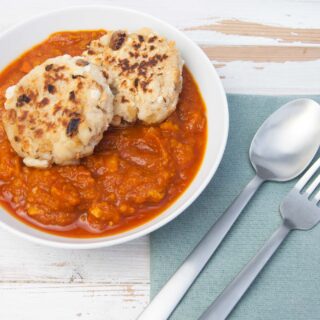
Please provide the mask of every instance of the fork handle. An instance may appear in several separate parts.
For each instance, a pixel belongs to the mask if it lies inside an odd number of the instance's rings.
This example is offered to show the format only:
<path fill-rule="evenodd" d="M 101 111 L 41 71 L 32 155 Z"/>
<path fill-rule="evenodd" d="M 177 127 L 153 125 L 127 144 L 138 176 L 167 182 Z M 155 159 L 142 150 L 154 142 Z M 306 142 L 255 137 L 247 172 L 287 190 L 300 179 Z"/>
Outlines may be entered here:
<path fill-rule="evenodd" d="M 257 176 L 255 176 L 247 185 L 226 211 L 210 229 L 176 272 L 159 292 L 150 304 L 138 318 L 138 320 L 166 320 L 168 318 L 180 301 L 220 244 L 244 208 L 258 189 L 264 180 Z"/>
<path fill-rule="evenodd" d="M 215 300 L 198 320 L 224 320 L 229 314 L 240 300 L 260 272 L 292 229 L 285 224 L 284 222 L 274 233 L 270 238 L 258 252 L 256 255 L 244 268 Z"/>

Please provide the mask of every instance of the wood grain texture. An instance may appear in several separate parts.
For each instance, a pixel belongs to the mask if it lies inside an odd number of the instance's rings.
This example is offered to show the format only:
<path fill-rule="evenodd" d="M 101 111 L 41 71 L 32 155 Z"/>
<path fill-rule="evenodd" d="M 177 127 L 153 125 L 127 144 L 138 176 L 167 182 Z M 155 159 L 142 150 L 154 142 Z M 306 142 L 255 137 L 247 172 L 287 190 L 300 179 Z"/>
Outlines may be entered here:
<path fill-rule="evenodd" d="M 180 29 L 201 46 L 215 65 L 227 92 L 260 94 L 320 94 L 320 34 L 320 2 L 304 0 L 295 1 L 287 0 L 272 1 L 254 0 L 198 0 L 195 5 L 194 0 L 150 0 L 68 0 L 31 0 L 27 2 L 23 0 L 8 1 L 0 0 L 1 5 L 0 18 L 0 30 L 4 30 L 14 24 L 38 14 L 72 5 L 101 4 L 122 6 L 144 11 L 167 21 Z M 39 320 L 44 318 L 50 320 L 131 320 L 135 319 L 149 300 L 149 243 L 146 237 L 126 244 L 110 248 L 88 251 L 59 250 L 38 246 L 18 238 L 0 229 L 1 250 L 0 255 L 0 319 L 11 320 Z"/>
<path fill-rule="evenodd" d="M 60 250 L 37 245 L 27 242 L 0 229 L 1 254 L 0 265 L 0 319 L 14 320 L 19 319 L 43 319 L 44 315 L 47 320 L 66 319 L 111 319 L 134 319 L 147 303 L 149 298 L 149 262 L 148 257 L 149 243 L 147 238 L 142 238 L 124 245 L 109 248 L 92 250 Z"/>
<path fill-rule="evenodd" d="M 56 283 L 70 283 L 79 282 L 108 284 L 121 275 L 121 281 L 127 282 L 131 281 L 135 283 L 140 281 L 147 282 L 149 274 L 149 266 L 145 254 L 148 250 L 148 241 L 145 237 L 124 245 L 101 249 L 87 250 L 65 250 L 50 248 L 25 242 L 27 240 L 16 239 L 16 237 L 1 230 L 0 235 L 0 243 L 6 243 L 6 246 L 1 248 L 0 270 L 0 283 L 41 283 L 45 282 Z M 134 260 L 132 262 L 132 256 L 128 255 L 128 251 L 132 253 Z"/>
<path fill-rule="evenodd" d="M 213 46 L 209 47 L 203 47 L 203 49 L 210 59 L 212 60 L 224 62 L 237 61 L 268 62 L 283 62 L 281 63 L 292 61 L 313 61 L 320 60 L 320 47 L 301 47 L 297 46 L 293 47 L 271 46 Z"/>
<path fill-rule="evenodd" d="M 95 285 L 84 283 L 71 284 L 67 285 L 40 283 L 34 284 L 24 283 L 0 285 L 0 289 L 1 309 L 0 313 L 1 319 L 14 320 L 14 319 L 25 320 L 35 320 L 39 319 L 54 320 L 60 319 L 65 320 L 71 320 L 75 319 L 84 320 L 118 320 L 135 319 L 146 304 L 149 291 L 147 286 L 142 283 L 133 283 L 110 283 L 107 287 L 104 283 Z"/>
<path fill-rule="evenodd" d="M 312 44 L 320 44 L 320 29 L 304 28 L 292 28 L 280 26 L 268 25 L 263 24 L 254 22 L 243 21 L 235 19 L 233 20 L 224 20 L 218 21 L 214 24 L 205 25 L 201 26 L 197 26 L 189 28 L 185 28 L 186 31 L 199 30 L 214 31 L 222 33 L 226 35 L 248 36 L 253 37 L 261 37 L 274 39 L 278 39 L 280 43 L 285 43 L 296 42 Z"/>

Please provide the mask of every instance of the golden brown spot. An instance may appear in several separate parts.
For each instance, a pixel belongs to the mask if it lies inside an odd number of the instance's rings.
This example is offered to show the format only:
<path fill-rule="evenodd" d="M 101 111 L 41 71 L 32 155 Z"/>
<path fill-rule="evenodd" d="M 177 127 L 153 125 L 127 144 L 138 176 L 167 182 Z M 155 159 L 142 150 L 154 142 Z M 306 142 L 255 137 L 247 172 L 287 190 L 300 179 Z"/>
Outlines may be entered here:
<path fill-rule="evenodd" d="M 54 68 L 53 71 L 57 72 L 56 73 L 60 71 L 65 69 L 65 66 L 58 66 Z"/>
<path fill-rule="evenodd" d="M 138 38 L 141 43 L 142 41 L 143 43 L 144 39 L 143 35 L 138 35 Z"/>
<path fill-rule="evenodd" d="M 20 116 L 18 118 L 19 121 L 23 121 L 27 118 L 28 112 L 29 114 L 28 110 L 23 110 L 25 111 L 22 111 Z"/>
<path fill-rule="evenodd" d="M 82 89 L 84 85 L 82 81 L 79 81 L 77 85 L 77 89 L 80 90 Z"/>
<path fill-rule="evenodd" d="M 39 129 L 36 129 L 34 133 L 34 136 L 37 138 L 41 138 L 44 132 L 43 131 L 40 127 Z"/>
<path fill-rule="evenodd" d="M 111 37 L 109 47 L 113 50 L 119 50 L 122 46 L 126 39 L 127 35 L 125 31 L 117 31 L 113 33 Z"/>
<path fill-rule="evenodd" d="M 114 63 L 116 61 L 115 57 L 110 57 L 110 56 L 105 59 L 110 63 Z"/>
<path fill-rule="evenodd" d="M 24 132 L 25 126 L 23 125 L 18 125 L 18 132 L 20 135 Z"/>
<path fill-rule="evenodd" d="M 79 66 L 85 66 L 89 65 L 89 62 L 83 59 L 79 59 L 76 61 L 76 65 Z"/>
<path fill-rule="evenodd" d="M 86 78 L 82 75 L 72 75 L 72 79 L 82 78 Z"/>
<path fill-rule="evenodd" d="M 139 43 L 133 43 L 133 46 L 136 50 L 140 48 L 141 46 L 141 44 Z"/>
<path fill-rule="evenodd" d="M 53 64 L 50 64 L 46 66 L 45 69 L 46 71 L 50 71 L 53 67 Z"/>
<path fill-rule="evenodd" d="M 72 90 L 69 94 L 69 100 L 74 101 L 75 101 L 75 92 L 73 91 Z"/>
<path fill-rule="evenodd" d="M 29 103 L 31 100 L 32 99 L 25 94 L 23 94 L 19 96 L 16 103 L 16 106 L 19 107 L 23 106 L 25 104 Z"/>
<path fill-rule="evenodd" d="M 109 77 L 108 73 L 104 70 L 103 69 L 102 73 L 105 79 L 108 80 L 109 78 Z"/>
<path fill-rule="evenodd" d="M 126 96 L 122 96 L 121 98 L 121 102 L 124 103 L 126 103 L 130 101 L 124 97 Z"/>
<path fill-rule="evenodd" d="M 95 53 L 96 52 L 91 49 L 90 49 L 86 52 L 90 55 L 94 55 Z"/>
<path fill-rule="evenodd" d="M 57 112 L 60 111 L 62 107 L 61 106 L 56 104 L 53 108 L 53 115 L 56 115 Z"/>
<path fill-rule="evenodd" d="M 148 43 L 152 43 L 158 38 L 155 34 L 155 36 L 152 36 L 150 39 L 149 37 Z"/>
<path fill-rule="evenodd" d="M 129 53 L 130 57 L 138 58 L 140 56 L 138 51 L 132 52 L 130 51 Z"/>
<path fill-rule="evenodd" d="M 55 123 L 51 122 L 48 122 L 45 124 L 48 130 L 53 129 L 55 127 Z"/>
<path fill-rule="evenodd" d="M 28 119 L 30 124 L 35 124 L 35 119 L 32 114 L 28 117 L 30 118 Z"/>
<path fill-rule="evenodd" d="M 9 109 L 11 110 L 7 110 L 8 119 L 10 122 L 14 122 L 16 119 L 16 111 L 13 109 Z"/>
<path fill-rule="evenodd" d="M 43 107 L 49 104 L 50 100 L 46 97 L 42 99 L 39 104 L 40 107 Z"/>
<path fill-rule="evenodd" d="M 56 89 L 55 86 L 51 85 L 53 84 L 48 84 L 47 87 L 48 92 L 51 94 L 52 94 L 56 93 Z"/>
<path fill-rule="evenodd" d="M 106 113 L 106 110 L 102 108 L 98 105 L 96 105 L 96 108 L 100 110 L 104 113 Z M 79 113 L 78 115 L 80 115 Z"/>
<path fill-rule="evenodd" d="M 74 118 L 70 120 L 67 127 L 66 132 L 67 136 L 71 137 L 78 132 L 78 127 L 80 122 L 80 118 Z"/>
<path fill-rule="evenodd" d="M 150 80 L 146 81 L 141 81 L 140 84 L 141 87 L 144 92 L 148 91 L 147 90 L 147 87 L 150 82 Z"/>

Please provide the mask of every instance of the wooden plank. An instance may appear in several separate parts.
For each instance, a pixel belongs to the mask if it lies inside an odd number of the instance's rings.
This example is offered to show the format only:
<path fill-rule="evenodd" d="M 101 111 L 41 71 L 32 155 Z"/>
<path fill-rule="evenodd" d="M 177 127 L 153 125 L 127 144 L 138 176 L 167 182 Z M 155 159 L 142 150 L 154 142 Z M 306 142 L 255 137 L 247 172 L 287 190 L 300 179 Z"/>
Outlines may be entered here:
<path fill-rule="evenodd" d="M 11 283 L 72 283 L 109 284 L 113 281 L 119 281 L 137 283 L 148 283 L 149 279 L 149 261 L 147 256 L 149 249 L 149 241 L 146 237 L 121 245 L 112 247 L 92 250 L 61 250 L 33 244 L 8 233 L 0 229 L 0 243 L 4 244 L 1 249 L 0 270 L 0 284 Z"/>
<path fill-rule="evenodd" d="M 253 94 L 282 95 L 295 95 L 320 94 L 320 60 L 314 61 L 277 63 L 244 61 L 232 61 L 224 63 L 220 61 L 213 61 L 214 65 L 218 65 L 217 71 L 219 74 L 225 89 L 228 93 Z"/>
<path fill-rule="evenodd" d="M 302 47 L 296 46 L 292 47 L 276 46 L 211 46 L 209 47 L 202 47 L 205 52 L 212 61 L 218 72 L 223 83 L 225 90 L 229 93 L 260 94 L 320 94 L 320 47 Z"/>
<path fill-rule="evenodd" d="M 320 47 L 306 47 L 292 46 L 288 47 L 278 46 L 215 46 L 205 47 L 204 45 L 203 49 L 210 59 L 213 60 L 222 62 L 235 61 L 269 62 L 277 62 L 300 61 L 314 61 L 320 59 Z"/>
<path fill-rule="evenodd" d="M 149 248 L 149 240 L 145 237 L 120 246 L 91 250 L 63 250 L 50 248 L 30 243 L 0 229 L 1 254 L 0 265 L 0 306 L 0 319 L 43 319 L 44 314 L 47 320 L 66 319 L 86 319 L 90 320 L 103 319 L 135 319 L 148 302 L 150 281 L 148 252 Z"/>
<path fill-rule="evenodd" d="M 146 283 L 141 284 L 123 283 L 106 285 L 102 284 L 93 285 L 83 284 L 72 284 L 68 285 L 50 284 L 28 284 L 20 283 L 14 284 L 0 285 L 0 296 L 1 302 L 0 315 L 0 319 L 9 320 L 45 319 L 48 320 L 72 320 L 76 319 L 83 320 L 134 320 L 141 312 L 148 302 L 149 289 Z"/>
<path fill-rule="evenodd" d="M 232 20 L 226 19 L 228 20 L 223 20 L 217 21 L 213 24 L 203 25 L 187 28 L 183 30 L 190 31 L 196 30 L 215 31 L 227 35 L 247 36 L 254 37 L 261 37 L 274 39 L 278 39 L 280 43 L 284 43 L 297 42 L 312 44 L 320 44 L 320 29 L 306 28 L 292 28 L 281 26 L 277 26 L 269 25 L 253 22 L 237 20 L 237 19 Z"/>

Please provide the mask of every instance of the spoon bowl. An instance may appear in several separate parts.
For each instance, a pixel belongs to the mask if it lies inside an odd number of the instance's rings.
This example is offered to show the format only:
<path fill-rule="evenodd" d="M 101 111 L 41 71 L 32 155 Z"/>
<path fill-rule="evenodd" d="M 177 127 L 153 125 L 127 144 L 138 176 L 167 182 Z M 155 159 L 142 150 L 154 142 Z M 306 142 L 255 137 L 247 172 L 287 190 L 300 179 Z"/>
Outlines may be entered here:
<path fill-rule="evenodd" d="M 267 118 L 255 135 L 251 144 L 249 154 L 251 162 L 259 177 L 264 180 L 285 181 L 291 180 L 300 174 L 309 164 L 318 150 L 320 141 L 320 127 L 319 123 L 320 115 L 320 107 L 318 103 L 310 99 L 296 99 L 284 105 Z"/>

